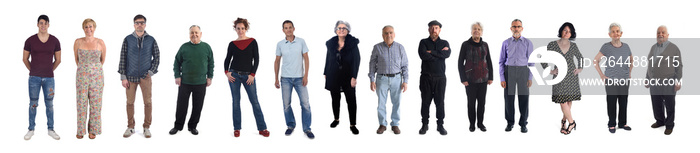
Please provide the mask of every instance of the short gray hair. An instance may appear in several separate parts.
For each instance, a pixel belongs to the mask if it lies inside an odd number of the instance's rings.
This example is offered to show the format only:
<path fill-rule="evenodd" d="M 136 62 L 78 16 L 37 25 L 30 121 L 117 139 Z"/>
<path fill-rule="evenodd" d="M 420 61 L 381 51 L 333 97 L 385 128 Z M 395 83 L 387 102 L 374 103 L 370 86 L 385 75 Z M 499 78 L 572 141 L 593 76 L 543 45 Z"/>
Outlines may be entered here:
<path fill-rule="evenodd" d="M 349 23 L 345 21 L 341 20 L 338 20 L 335 25 L 334 30 L 335 33 L 337 27 L 341 24 L 343 24 L 347 26 L 348 34 L 351 30 L 351 27 Z"/>
<path fill-rule="evenodd" d="M 200 29 L 201 32 L 201 30 L 200 26 L 196 25 L 192 25 L 192 27 L 191 25 L 189 29 L 193 28 L 194 27 L 198 27 L 196 28 Z"/>
<path fill-rule="evenodd" d="M 517 19 L 515 19 L 510 23 L 517 22 L 515 21 L 520 22 L 521 22 L 522 25 L 522 21 L 521 20 L 516 18 Z"/>
<path fill-rule="evenodd" d="M 483 32 L 483 27 L 480 22 L 476 22 L 472 24 L 471 27 L 472 29 L 475 25 L 478 26 L 482 29 Z"/>
<path fill-rule="evenodd" d="M 394 29 L 394 27 L 390 25 L 387 25 L 383 27 L 382 30 L 382 31 L 386 29 L 386 28 L 390 28 Z"/>
<path fill-rule="evenodd" d="M 662 28 L 666 29 L 666 32 L 669 33 L 668 30 L 667 26 L 663 25 L 661 25 L 656 29 L 660 28 L 664 27 Z"/>
<path fill-rule="evenodd" d="M 613 32 L 610 30 L 614 27 L 618 27 L 621 32 L 622 30 L 621 25 L 617 23 L 614 22 L 610 24 L 609 28 L 609 32 Z"/>

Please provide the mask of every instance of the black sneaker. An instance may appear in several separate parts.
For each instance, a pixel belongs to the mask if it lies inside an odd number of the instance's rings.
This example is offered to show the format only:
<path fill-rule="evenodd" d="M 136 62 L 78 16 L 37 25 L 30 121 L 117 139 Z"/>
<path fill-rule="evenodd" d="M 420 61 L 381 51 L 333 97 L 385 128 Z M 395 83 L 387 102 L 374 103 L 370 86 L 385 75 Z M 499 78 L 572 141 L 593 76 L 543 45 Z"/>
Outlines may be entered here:
<path fill-rule="evenodd" d="M 314 134 L 310 131 L 306 131 L 305 133 L 308 138 L 310 139 L 314 139 L 315 138 Z"/>

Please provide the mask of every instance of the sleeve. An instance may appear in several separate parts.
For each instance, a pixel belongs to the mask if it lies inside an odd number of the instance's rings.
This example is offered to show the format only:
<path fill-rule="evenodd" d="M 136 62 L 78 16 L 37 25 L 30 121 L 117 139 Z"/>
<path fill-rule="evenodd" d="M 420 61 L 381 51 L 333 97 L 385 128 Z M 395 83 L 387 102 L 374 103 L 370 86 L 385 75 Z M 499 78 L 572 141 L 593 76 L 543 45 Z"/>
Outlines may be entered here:
<path fill-rule="evenodd" d="M 282 42 L 279 42 L 276 47 L 275 55 L 278 56 L 282 56 L 281 47 Z"/>
<path fill-rule="evenodd" d="M 24 50 L 27 51 L 31 52 L 32 51 L 31 46 L 31 40 L 30 42 L 31 37 L 29 38 L 25 41 L 24 48 Z"/>
<path fill-rule="evenodd" d="M 376 76 L 375 74 L 377 70 L 377 66 L 379 50 L 378 49 L 379 45 L 375 45 L 373 48 L 370 58 L 369 65 L 369 71 L 368 75 L 370 79 L 371 82 L 375 82 L 375 78 Z"/>
<path fill-rule="evenodd" d="M 118 67 L 118 73 L 121 74 L 121 80 L 123 80 L 127 79 L 125 74 L 127 62 L 126 60 L 127 54 L 127 50 L 128 46 L 127 43 L 127 39 L 125 38 L 122 44 L 122 46 L 120 54 L 120 59 Z"/>
<path fill-rule="evenodd" d="M 674 78 L 677 79 L 681 79 L 682 77 L 683 70 L 683 65 L 682 58 L 680 50 L 677 46 L 674 45 L 674 47 L 676 51 L 677 54 L 673 57 L 671 58 L 675 60 L 677 56 L 678 64 L 678 66 L 675 66 L 675 73 Z M 676 62 L 674 61 L 675 62 L 670 62 L 673 64 Z"/>
<path fill-rule="evenodd" d="M 401 70 L 403 79 L 403 83 L 408 83 L 409 76 L 408 65 L 409 63 L 405 49 L 402 45 L 399 45 L 400 48 L 399 48 L 402 55 L 401 66 Z"/>
<path fill-rule="evenodd" d="M 642 60 L 647 60 L 647 62 L 649 65 L 647 66 L 646 79 L 651 79 L 651 75 L 650 75 L 653 63 L 650 62 L 652 62 L 651 58 L 653 58 L 652 55 L 654 50 L 654 46 L 652 46 L 647 57 Z"/>
<path fill-rule="evenodd" d="M 233 48 L 235 47 L 233 43 L 234 42 L 230 42 L 227 49 L 227 53 L 225 57 L 224 64 L 225 73 L 228 73 L 229 71 L 229 69 L 230 63 L 233 57 Z"/>
<path fill-rule="evenodd" d="M 301 41 L 302 49 L 302 54 L 309 52 L 309 50 L 305 41 L 306 40 L 301 39 L 299 39 L 303 41 Z"/>
<path fill-rule="evenodd" d="M 500 79 L 502 82 L 505 81 L 505 71 L 506 65 L 505 65 L 507 57 L 507 48 L 508 44 L 507 40 L 502 43 L 501 51 L 499 59 L 499 73 Z"/>
<path fill-rule="evenodd" d="M 467 82 L 465 62 L 466 58 L 466 54 L 468 51 L 467 41 L 466 41 L 461 44 L 460 52 L 458 58 L 458 66 L 457 66 L 460 77 L 460 82 Z"/>
<path fill-rule="evenodd" d="M 423 40 L 421 40 L 419 44 L 418 51 L 419 57 L 424 61 L 431 61 L 435 60 L 435 56 L 434 58 L 430 53 L 427 52 L 427 47 Z M 432 51 L 430 52 L 434 52 L 436 51 Z"/>
<path fill-rule="evenodd" d="M 210 46 L 207 43 L 208 57 L 207 74 L 207 78 L 211 79 L 212 77 L 213 79 L 214 63 L 213 52 Z"/>
<path fill-rule="evenodd" d="M 253 40 L 252 44 L 253 54 L 253 66 L 251 70 L 251 75 L 254 76 L 258 68 L 260 62 L 259 55 L 259 50 L 258 45 L 256 40 Z"/>
<path fill-rule="evenodd" d="M 149 73 L 149 76 L 153 76 L 154 74 L 158 73 L 158 69 L 160 61 L 160 54 L 159 47 L 156 41 L 154 40 L 153 48 L 152 51 L 153 51 L 152 55 L 151 68 L 148 73 Z"/>
<path fill-rule="evenodd" d="M 444 42 L 444 46 L 437 49 L 440 49 L 437 51 L 433 51 L 430 53 L 434 56 L 438 58 L 444 59 L 448 58 L 451 54 L 451 48 L 448 42 L 444 40 L 441 40 Z M 441 50 L 445 47 L 449 48 L 447 49 L 449 50 Z"/>
<path fill-rule="evenodd" d="M 352 52 L 353 52 L 353 67 L 352 72 L 353 78 L 356 78 L 357 80 L 357 76 L 359 71 L 360 62 L 361 60 L 359 49 L 357 46 L 355 46 Z"/>
<path fill-rule="evenodd" d="M 55 52 L 63 50 L 61 48 L 60 42 L 57 38 L 52 36 L 52 38 L 56 41 L 55 46 L 54 52 Z"/>
<path fill-rule="evenodd" d="M 486 56 L 488 72 L 488 77 L 489 79 L 487 80 L 493 80 L 493 71 L 492 62 L 490 54 L 491 54 L 490 51 L 488 44 L 487 45 L 484 41 L 484 46 L 486 50 L 487 54 Z"/>
<path fill-rule="evenodd" d="M 173 66 L 174 76 L 176 78 L 180 78 L 182 74 L 181 73 L 182 68 L 181 70 L 182 62 L 182 53 L 183 47 L 182 45 L 176 54 Z"/>
<path fill-rule="evenodd" d="M 328 43 L 327 41 L 326 45 L 327 51 L 326 55 L 326 59 L 324 69 L 323 75 L 328 75 L 328 70 L 330 65 L 328 64 L 332 64 L 330 62 L 331 59 L 332 61 L 332 55 L 330 47 L 331 48 L 329 41 Z"/>
<path fill-rule="evenodd" d="M 526 58 L 529 60 L 529 58 L 533 51 L 534 51 L 532 42 L 528 39 L 527 43 L 528 43 Z M 529 74 L 528 80 L 532 80 L 533 76 L 531 71 Z M 530 66 L 534 66 L 534 63 L 529 63 L 526 65 Z"/>

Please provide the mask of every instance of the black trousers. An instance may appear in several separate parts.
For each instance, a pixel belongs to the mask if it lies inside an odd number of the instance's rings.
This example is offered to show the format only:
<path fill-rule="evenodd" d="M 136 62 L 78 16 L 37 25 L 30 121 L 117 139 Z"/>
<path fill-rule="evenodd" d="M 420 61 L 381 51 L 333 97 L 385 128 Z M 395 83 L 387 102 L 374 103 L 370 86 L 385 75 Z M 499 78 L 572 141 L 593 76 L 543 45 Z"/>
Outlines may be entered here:
<path fill-rule="evenodd" d="M 514 108 L 515 100 L 515 95 L 518 95 L 520 117 L 519 124 L 522 128 L 528 124 L 527 120 L 529 115 L 529 87 L 527 87 L 527 83 L 530 73 L 528 66 L 506 66 L 504 74 L 506 79 L 506 88 L 504 89 L 505 109 L 505 116 L 508 125 L 513 125 L 515 120 L 515 106 Z"/>
<path fill-rule="evenodd" d="M 605 89 L 607 96 L 607 111 L 609 119 L 608 127 L 615 127 L 617 122 L 616 121 L 616 117 L 619 122 L 618 126 L 622 127 L 627 124 L 627 117 L 628 95 L 629 85 L 606 85 Z M 619 104 L 619 113 L 617 107 Z"/>
<path fill-rule="evenodd" d="M 468 108 L 468 116 L 470 124 L 470 127 L 474 127 L 475 123 L 475 119 L 476 120 L 479 127 L 484 127 L 483 122 L 485 106 L 485 101 L 487 89 L 487 83 L 472 83 L 468 85 L 470 86 L 466 86 L 466 91 L 468 102 L 467 104 Z M 477 101 L 478 99 L 478 103 L 477 105 Z"/>
<path fill-rule="evenodd" d="M 343 92 L 345 95 L 348 111 L 349 113 L 350 125 L 356 125 L 357 104 L 356 101 L 356 93 L 354 88 L 344 88 Z M 334 119 L 339 119 L 340 107 L 341 92 L 339 91 L 331 91 L 332 103 L 333 111 L 334 115 Z"/>
<path fill-rule="evenodd" d="M 441 126 L 444 122 L 443 120 L 445 116 L 444 108 L 444 104 L 446 81 L 446 76 L 433 76 L 429 74 L 421 74 L 419 87 L 421 92 L 422 103 L 421 108 L 422 124 L 428 124 L 429 117 L 429 108 L 431 104 L 431 101 L 434 101 L 436 109 L 437 124 Z"/>
<path fill-rule="evenodd" d="M 673 86 L 651 86 L 650 89 L 652 104 L 653 111 L 655 120 L 658 125 L 665 125 L 667 129 L 673 129 L 674 125 L 675 115 L 675 96 L 676 92 Z"/>
<path fill-rule="evenodd" d="M 192 110 L 188 124 L 188 129 L 196 129 L 198 123 L 200 118 L 201 113 L 206 92 L 206 84 L 199 85 L 195 85 L 181 84 L 179 88 L 178 93 L 176 113 L 176 120 L 174 124 L 174 127 L 179 130 L 182 130 L 184 125 L 187 113 L 190 98 L 190 94 L 192 94 Z"/>

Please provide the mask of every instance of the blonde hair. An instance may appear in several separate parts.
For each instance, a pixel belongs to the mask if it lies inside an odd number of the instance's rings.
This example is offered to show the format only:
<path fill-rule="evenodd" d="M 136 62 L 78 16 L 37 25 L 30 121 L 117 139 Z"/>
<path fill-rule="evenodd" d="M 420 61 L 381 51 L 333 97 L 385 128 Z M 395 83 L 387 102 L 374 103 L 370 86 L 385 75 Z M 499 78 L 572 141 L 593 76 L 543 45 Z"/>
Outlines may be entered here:
<path fill-rule="evenodd" d="M 90 18 L 85 19 L 82 23 L 82 28 L 83 28 L 88 24 L 90 23 L 94 25 L 93 26 L 96 30 L 97 25 L 96 27 L 96 22 L 92 19 Z"/>

